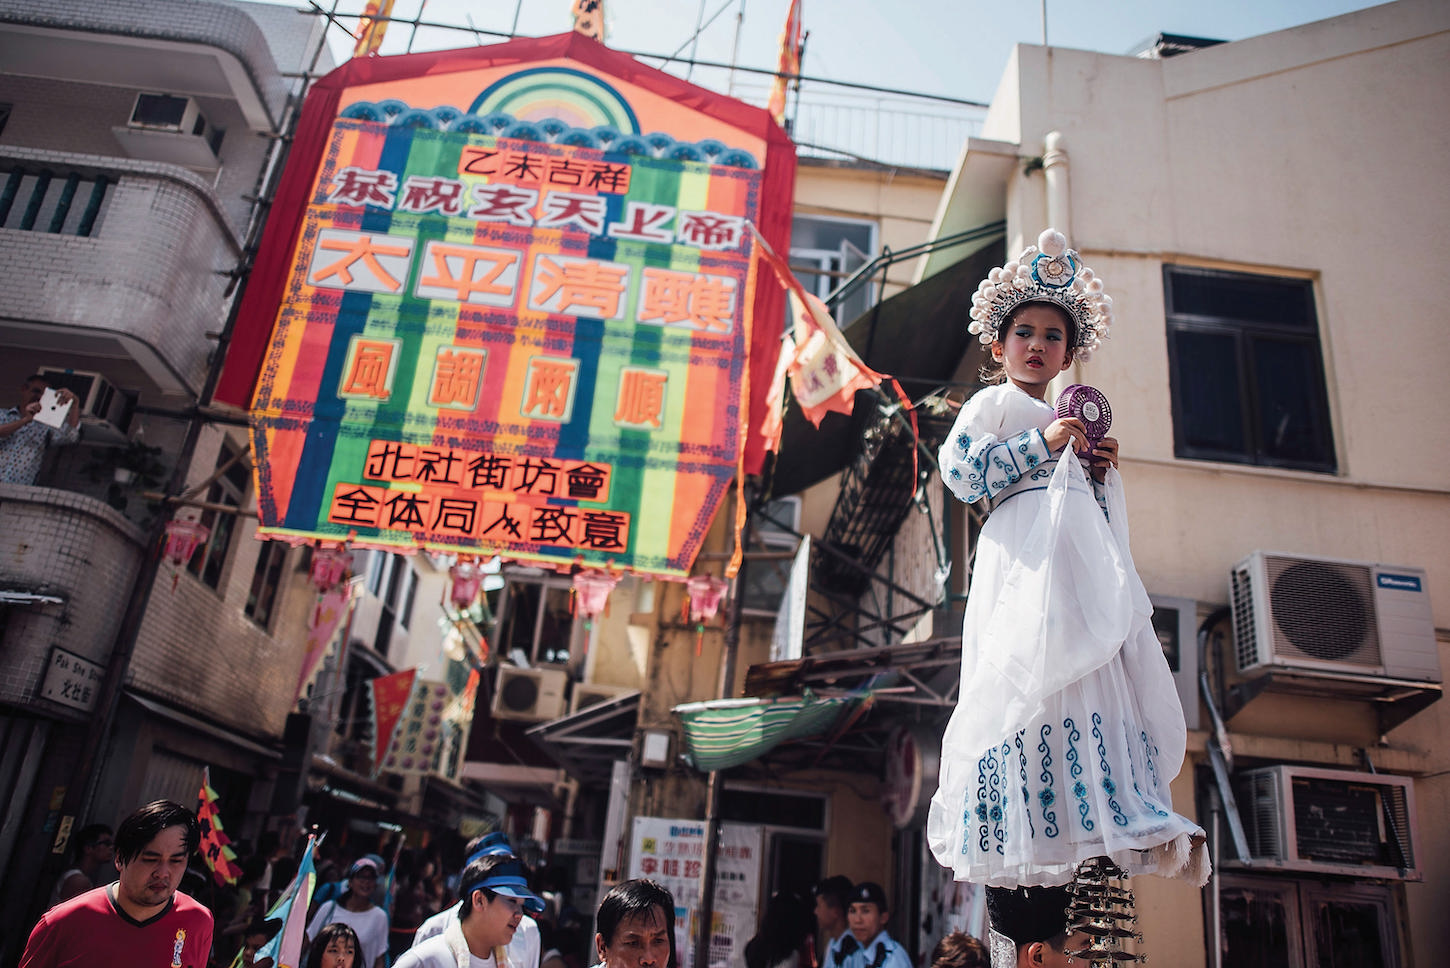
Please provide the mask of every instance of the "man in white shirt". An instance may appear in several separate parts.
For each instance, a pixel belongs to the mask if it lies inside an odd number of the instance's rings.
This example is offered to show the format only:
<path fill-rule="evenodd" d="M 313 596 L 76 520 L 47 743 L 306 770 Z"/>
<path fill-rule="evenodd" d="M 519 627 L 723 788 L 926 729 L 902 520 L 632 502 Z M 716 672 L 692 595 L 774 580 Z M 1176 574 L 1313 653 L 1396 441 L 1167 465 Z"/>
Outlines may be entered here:
<path fill-rule="evenodd" d="M 541 952 L 541 938 L 537 922 L 526 913 L 521 919 L 512 939 L 506 946 L 506 958 L 511 968 L 539 968 Z M 488 856 L 514 856 L 506 835 L 501 832 L 493 832 L 471 841 L 466 848 L 465 869 L 481 858 Z M 416 932 L 413 944 L 414 949 L 430 938 L 442 934 L 450 923 L 458 923 L 461 902 L 426 919 Z M 530 910 L 532 905 L 526 905 L 526 910 Z M 542 911 L 542 905 L 534 913 Z"/>
<path fill-rule="evenodd" d="M 495 853 L 478 856 L 468 864 L 462 874 L 457 918 L 447 923 L 442 933 L 432 936 L 403 954 L 394 968 L 516 968 L 509 959 L 507 947 L 514 937 L 527 907 L 537 912 L 543 910 L 544 902 L 529 890 L 521 865 L 512 855 Z"/>

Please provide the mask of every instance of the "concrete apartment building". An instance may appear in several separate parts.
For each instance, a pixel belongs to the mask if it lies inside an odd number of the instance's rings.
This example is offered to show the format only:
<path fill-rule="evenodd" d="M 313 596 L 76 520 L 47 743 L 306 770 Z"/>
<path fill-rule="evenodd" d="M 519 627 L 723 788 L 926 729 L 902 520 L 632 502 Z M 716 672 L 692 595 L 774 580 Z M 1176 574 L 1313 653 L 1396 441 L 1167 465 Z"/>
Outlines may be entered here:
<path fill-rule="evenodd" d="M 1146 877 L 1135 881 L 1144 951 L 1157 963 L 1196 965 L 1335 963 L 1397 967 L 1420 963 L 1447 944 L 1447 758 L 1440 740 L 1450 723 L 1442 695 L 1449 634 L 1450 467 L 1433 417 L 1450 348 L 1435 270 L 1437 229 L 1449 216 L 1440 159 L 1446 148 L 1450 19 L 1442 4 L 1407 0 L 1231 44 L 1162 36 L 1138 57 L 1019 45 L 1005 72 L 979 137 L 971 138 L 941 200 L 934 238 L 1000 224 L 996 238 L 929 256 L 916 287 L 919 332 L 963 325 L 976 281 L 1052 226 L 1064 231 L 1116 300 L 1112 341 L 1061 379 L 1100 386 L 1113 404 L 1137 566 L 1149 591 L 1190 725 L 1189 758 L 1173 785 L 1175 807 L 1209 829 L 1219 870 L 1206 890 Z M 954 699 L 956 623 L 900 608 L 907 625 L 849 653 L 850 637 L 835 631 L 801 662 L 763 664 L 746 677 L 750 684 L 845 689 L 888 674 L 912 688 L 881 697 L 872 716 L 918 729 L 917 743 L 930 745 Z M 864 875 L 918 894 L 920 908 L 898 912 L 893 933 L 927 947 L 931 931 L 982 923 L 975 893 L 944 881 L 920 841 L 920 816 L 894 810 L 897 830 L 888 835 L 881 817 L 830 828 L 874 860 Z M 947 601 L 964 592 L 975 526 L 964 506 L 926 494 L 877 569 L 926 601 L 938 601 L 933 534 L 951 546 Z M 803 529 L 820 537 L 851 473 L 804 490 Z M 859 816 L 863 782 L 828 794 L 827 816 Z M 968 351 L 949 383 L 958 399 L 974 389 L 981 350 Z M 823 791 L 829 777 L 777 775 L 766 782 L 778 791 Z M 918 806 L 930 795 L 889 774 L 880 793 Z M 908 338 L 908 319 L 882 304 L 881 332 Z M 871 747 L 871 717 L 840 742 Z M 911 766 L 931 768 L 930 748 L 907 756 Z"/>
<path fill-rule="evenodd" d="M 68 823 L 113 822 L 138 803 L 159 796 L 194 801 L 202 764 L 238 821 L 233 835 L 254 838 L 269 806 L 298 671 L 297 635 L 313 602 L 299 550 L 253 541 L 246 426 L 197 413 L 242 266 L 258 194 L 299 82 L 319 50 L 317 24 L 288 8 L 246 3 L 49 4 L 23 0 L 0 9 L 0 260 L 9 281 L 0 297 L 0 377 L 8 406 L 25 378 L 38 371 L 76 392 L 85 412 L 79 444 L 50 448 L 35 482 L 0 485 L 0 591 L 0 788 L 7 790 L 0 829 L 0 870 L 4 871 L 0 961 L 15 957 L 62 861 Z M 180 460 L 196 506 L 181 509 L 211 526 L 208 541 L 177 569 L 163 563 L 151 586 L 137 584 L 158 536 L 147 492 L 163 490 Z M 117 648 L 130 653 L 112 721 L 106 722 L 103 686 Z M 130 602 L 143 600 L 132 628 L 123 628 Z"/>

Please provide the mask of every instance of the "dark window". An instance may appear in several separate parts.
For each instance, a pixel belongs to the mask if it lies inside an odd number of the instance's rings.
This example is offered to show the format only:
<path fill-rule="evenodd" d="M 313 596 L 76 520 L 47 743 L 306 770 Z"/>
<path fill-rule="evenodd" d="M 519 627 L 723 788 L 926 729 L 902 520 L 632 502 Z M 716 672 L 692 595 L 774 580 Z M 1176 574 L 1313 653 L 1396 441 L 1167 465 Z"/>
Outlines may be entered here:
<path fill-rule="evenodd" d="M 279 592 L 288 546 L 280 541 L 268 541 L 263 544 L 257 560 L 244 613 L 262 628 L 269 628 Z"/>
<path fill-rule="evenodd" d="M 507 584 L 499 621 L 503 656 L 519 650 L 529 662 L 556 665 L 569 665 L 572 656 L 582 655 L 584 630 L 583 623 L 575 624 L 570 599 L 570 586 L 567 582 L 511 578 Z"/>
<path fill-rule="evenodd" d="M 200 522 L 210 528 L 208 540 L 195 551 L 187 569 L 212 588 L 218 588 L 236 525 L 237 514 L 209 508 L 202 512 Z M 216 468 L 219 474 L 208 489 L 206 500 L 208 504 L 241 509 L 250 479 L 250 469 L 238 450 L 224 443 L 219 451 Z"/>
<path fill-rule="evenodd" d="M 1332 472 L 1336 469 L 1316 310 L 1310 281 L 1171 266 L 1164 266 L 1171 390 L 1175 433 L 1175 452 L 1179 457 Z"/>
<path fill-rule="evenodd" d="M 1223 964 L 1252 968 L 1398 968 L 1400 961 L 1394 899 L 1388 887 L 1366 883 L 1327 884 L 1316 880 L 1250 876 L 1227 873 L 1222 876 L 1221 901 Z"/>

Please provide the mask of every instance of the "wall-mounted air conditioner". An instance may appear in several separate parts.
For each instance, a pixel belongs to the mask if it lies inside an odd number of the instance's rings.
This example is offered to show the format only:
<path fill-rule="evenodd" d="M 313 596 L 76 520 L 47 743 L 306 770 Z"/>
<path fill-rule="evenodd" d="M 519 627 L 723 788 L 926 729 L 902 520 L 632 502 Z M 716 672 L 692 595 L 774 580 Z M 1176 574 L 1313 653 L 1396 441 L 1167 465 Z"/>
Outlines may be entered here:
<path fill-rule="evenodd" d="M 1417 861 L 1413 784 L 1409 778 L 1352 771 L 1291 766 L 1276 766 L 1245 771 L 1234 777 L 1235 795 L 1254 867 L 1403 880 L 1422 880 Z"/>
<path fill-rule="evenodd" d="M 565 691 L 568 675 L 564 669 L 535 668 L 524 669 L 500 665 L 498 669 L 490 711 L 496 719 L 536 722 L 557 719 L 565 711 Z"/>
<path fill-rule="evenodd" d="M 167 94 L 142 92 L 138 95 L 126 124 L 111 129 L 128 156 L 206 170 L 215 170 L 224 131 L 211 124 L 194 98 Z"/>
<path fill-rule="evenodd" d="M 574 713 L 630 694 L 637 694 L 639 690 L 629 687 L 583 683 L 576 683 L 573 688 L 570 704 L 570 712 Z"/>
<path fill-rule="evenodd" d="M 131 128 L 200 136 L 206 138 L 211 128 L 194 98 L 154 93 L 139 93 L 127 124 Z"/>
<path fill-rule="evenodd" d="M 92 428 L 103 435 L 110 430 L 123 436 L 130 419 L 131 400 L 97 372 L 72 370 L 58 367 L 40 367 L 37 372 L 54 388 L 70 389 L 76 396 L 80 405 L 82 418 L 88 426 L 100 424 Z"/>
<path fill-rule="evenodd" d="M 1231 599 L 1238 670 L 1242 673 L 1279 669 L 1348 673 L 1419 682 L 1442 682 L 1442 677 L 1425 572 L 1422 568 L 1258 552 L 1239 563 L 1231 573 Z"/>

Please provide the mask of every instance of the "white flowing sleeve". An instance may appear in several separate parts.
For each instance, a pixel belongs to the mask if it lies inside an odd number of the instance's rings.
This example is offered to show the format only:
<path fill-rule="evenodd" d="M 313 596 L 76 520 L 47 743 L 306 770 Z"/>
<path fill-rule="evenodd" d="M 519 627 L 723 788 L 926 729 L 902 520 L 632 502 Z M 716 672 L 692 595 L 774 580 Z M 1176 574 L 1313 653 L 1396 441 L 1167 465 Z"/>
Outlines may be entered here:
<path fill-rule="evenodd" d="M 950 490 L 962 501 L 974 503 L 984 497 L 991 498 L 1016 481 L 1025 473 L 1049 459 L 1051 455 L 1041 431 L 1035 427 L 1015 433 L 1003 427 L 1006 409 L 1001 395 L 988 390 L 977 393 L 964 404 L 948 436 L 939 449 L 938 460 L 941 475 Z"/>

